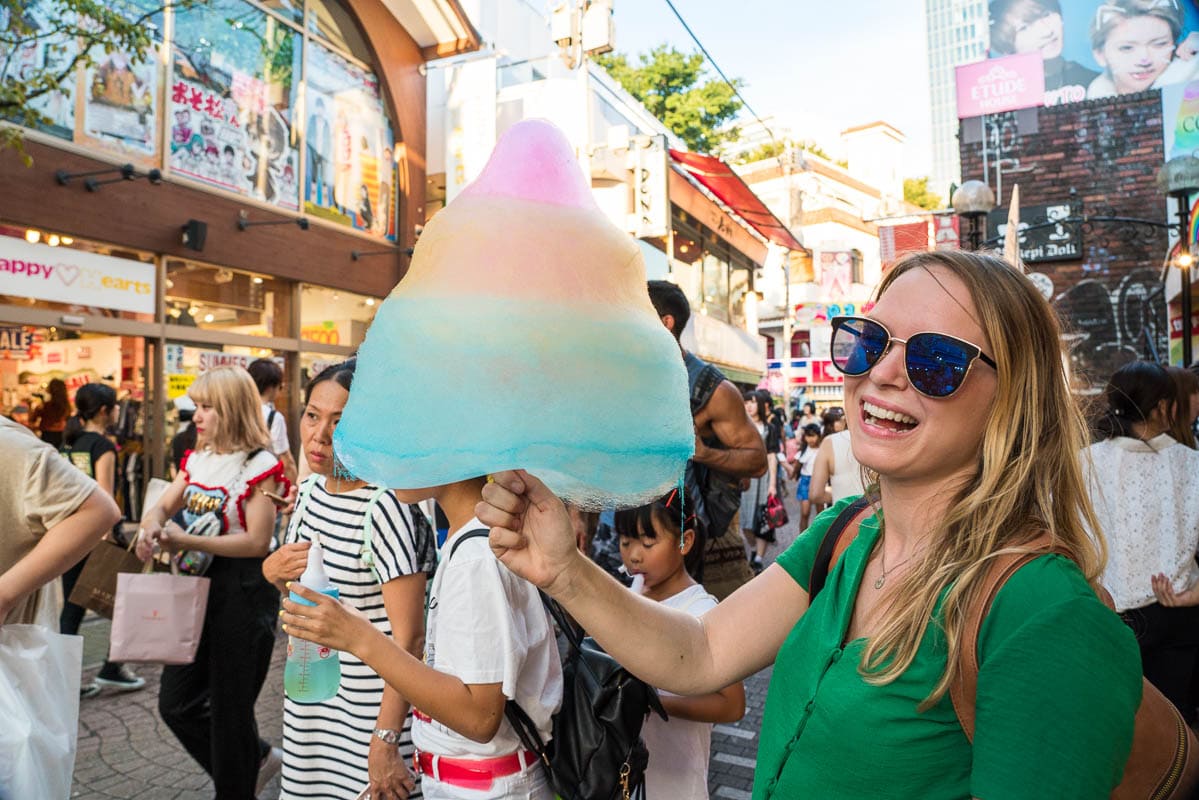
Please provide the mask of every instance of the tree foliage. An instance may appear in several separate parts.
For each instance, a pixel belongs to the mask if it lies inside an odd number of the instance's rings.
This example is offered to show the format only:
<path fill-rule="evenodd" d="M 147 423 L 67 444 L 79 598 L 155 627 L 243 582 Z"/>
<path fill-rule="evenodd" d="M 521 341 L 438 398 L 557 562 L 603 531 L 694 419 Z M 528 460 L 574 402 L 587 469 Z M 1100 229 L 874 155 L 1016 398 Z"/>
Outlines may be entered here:
<path fill-rule="evenodd" d="M 906 178 L 903 185 L 904 197 L 905 201 L 929 210 L 939 209 L 943 207 L 943 199 L 938 195 L 931 192 L 928 185 L 930 179 L 926 176 L 917 178 Z"/>
<path fill-rule="evenodd" d="M 117 51 L 126 53 L 132 62 L 145 61 L 161 32 L 162 13 L 166 8 L 192 5 L 197 0 L 185 0 L 165 4 L 150 0 L 0 0 L 0 118 L 27 128 L 44 127 L 52 121 L 38 108 L 39 102 L 55 92 L 72 93 L 76 71 L 93 65 L 98 57 Z M 21 147 L 21 129 L 10 125 L 0 125 L 0 149 L 9 146 Z"/>
<path fill-rule="evenodd" d="M 704 153 L 714 153 L 722 143 L 736 140 L 740 134 L 736 127 L 727 127 L 743 105 L 735 95 L 735 90 L 743 86 L 741 79 L 733 79 L 733 86 L 718 78 L 708 78 L 703 54 L 697 53 L 683 53 L 665 43 L 637 56 L 636 65 L 624 54 L 603 55 L 595 59 L 618 82 L 694 151 Z"/>

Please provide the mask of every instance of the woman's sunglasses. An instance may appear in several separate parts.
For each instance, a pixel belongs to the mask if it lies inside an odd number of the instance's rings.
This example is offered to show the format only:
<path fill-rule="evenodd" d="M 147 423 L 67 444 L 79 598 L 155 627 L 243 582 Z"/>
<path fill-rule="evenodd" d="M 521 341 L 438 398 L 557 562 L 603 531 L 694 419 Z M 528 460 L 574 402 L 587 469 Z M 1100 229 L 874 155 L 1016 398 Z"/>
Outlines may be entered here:
<path fill-rule="evenodd" d="M 904 367 L 910 384 L 920 393 L 931 398 L 947 398 L 961 388 L 975 360 L 979 360 L 996 369 L 995 361 L 983 353 L 978 346 L 950 335 L 933 332 L 921 332 L 904 339 L 894 337 L 886 327 L 871 318 L 840 316 L 833 318 L 831 347 L 833 365 L 845 375 L 858 376 L 865 374 L 883 358 L 894 343 L 904 344 Z"/>

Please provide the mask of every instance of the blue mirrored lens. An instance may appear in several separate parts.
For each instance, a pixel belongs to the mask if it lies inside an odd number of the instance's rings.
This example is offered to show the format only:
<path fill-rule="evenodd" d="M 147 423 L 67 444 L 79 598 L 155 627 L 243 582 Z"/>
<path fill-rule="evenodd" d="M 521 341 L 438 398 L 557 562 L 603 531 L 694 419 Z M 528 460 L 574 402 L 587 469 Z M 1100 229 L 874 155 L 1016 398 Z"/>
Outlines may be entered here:
<path fill-rule="evenodd" d="M 879 359 L 886 348 L 889 338 L 886 330 L 879 325 L 866 320 L 852 319 L 841 323 L 834 332 L 832 343 L 832 359 L 839 370 L 850 375 L 860 375 L 869 370 Z"/>
<path fill-rule="evenodd" d="M 974 354 L 961 343 L 939 334 L 925 333 L 911 337 L 906 346 L 906 364 L 908 375 L 914 387 L 923 393 L 935 397 L 945 397 L 956 391 L 961 385 L 967 373 Z"/>

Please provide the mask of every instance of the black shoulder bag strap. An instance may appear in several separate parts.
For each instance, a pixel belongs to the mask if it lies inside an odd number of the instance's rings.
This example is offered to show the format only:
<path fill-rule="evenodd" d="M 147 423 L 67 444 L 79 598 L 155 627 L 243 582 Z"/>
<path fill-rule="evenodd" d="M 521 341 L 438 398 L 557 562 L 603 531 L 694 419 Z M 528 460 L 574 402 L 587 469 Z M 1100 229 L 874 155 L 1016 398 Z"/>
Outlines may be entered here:
<path fill-rule="evenodd" d="M 827 530 L 815 558 L 809 582 L 809 606 L 826 583 L 832 564 L 832 558 L 837 546 L 838 541 L 852 520 L 871 503 L 867 496 L 863 496 L 844 508 Z"/>

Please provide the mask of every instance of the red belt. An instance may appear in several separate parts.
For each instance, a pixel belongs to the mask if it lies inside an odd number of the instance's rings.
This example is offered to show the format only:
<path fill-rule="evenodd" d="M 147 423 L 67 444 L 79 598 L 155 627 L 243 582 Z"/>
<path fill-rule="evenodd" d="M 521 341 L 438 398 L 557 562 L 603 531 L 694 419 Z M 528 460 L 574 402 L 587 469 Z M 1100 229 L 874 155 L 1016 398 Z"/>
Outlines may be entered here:
<path fill-rule="evenodd" d="M 414 756 L 414 764 L 417 772 L 448 784 L 468 789 L 487 790 L 492 787 L 494 779 L 519 773 L 527 767 L 537 763 L 538 757 L 530 751 L 521 751 L 494 758 L 468 759 L 441 757 L 428 753 L 418 751 Z"/>

